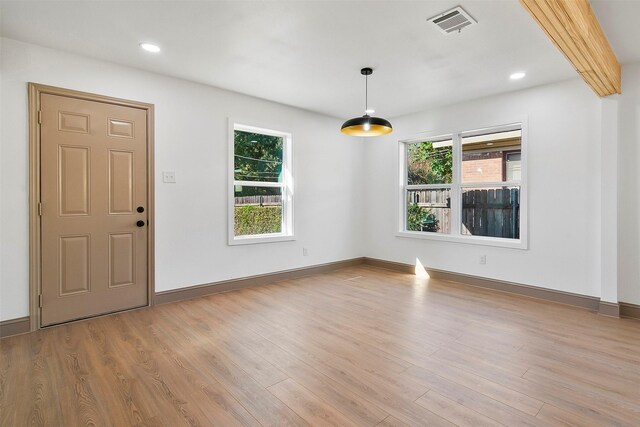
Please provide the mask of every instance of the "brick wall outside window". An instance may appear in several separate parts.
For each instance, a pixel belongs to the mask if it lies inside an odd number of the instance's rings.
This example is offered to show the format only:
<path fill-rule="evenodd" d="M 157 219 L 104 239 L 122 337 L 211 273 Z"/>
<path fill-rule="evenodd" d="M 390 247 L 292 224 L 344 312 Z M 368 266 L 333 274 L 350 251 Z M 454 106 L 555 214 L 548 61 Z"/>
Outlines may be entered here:
<path fill-rule="evenodd" d="M 500 150 L 494 152 L 472 153 L 467 153 L 463 154 L 462 171 L 463 182 L 500 182 L 503 178 L 503 154 Z"/>

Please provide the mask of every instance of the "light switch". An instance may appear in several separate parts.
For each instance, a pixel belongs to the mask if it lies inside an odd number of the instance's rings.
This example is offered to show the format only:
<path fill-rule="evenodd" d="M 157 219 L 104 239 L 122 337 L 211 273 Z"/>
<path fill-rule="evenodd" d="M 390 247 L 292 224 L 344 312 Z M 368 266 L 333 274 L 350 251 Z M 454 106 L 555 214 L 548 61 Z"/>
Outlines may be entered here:
<path fill-rule="evenodd" d="M 176 183 L 176 181 L 175 172 L 171 171 L 163 171 L 163 182 L 166 183 Z"/>

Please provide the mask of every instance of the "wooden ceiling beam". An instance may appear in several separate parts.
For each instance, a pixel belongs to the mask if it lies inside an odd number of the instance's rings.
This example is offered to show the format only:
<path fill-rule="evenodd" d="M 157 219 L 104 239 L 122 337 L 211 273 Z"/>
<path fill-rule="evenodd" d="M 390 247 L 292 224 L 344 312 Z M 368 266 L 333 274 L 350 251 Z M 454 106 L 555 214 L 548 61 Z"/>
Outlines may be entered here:
<path fill-rule="evenodd" d="M 602 97 L 621 93 L 621 72 L 620 65 L 590 5 L 588 0 L 520 0 L 520 2 L 554 43 L 573 65 L 576 70 L 597 95 Z"/>

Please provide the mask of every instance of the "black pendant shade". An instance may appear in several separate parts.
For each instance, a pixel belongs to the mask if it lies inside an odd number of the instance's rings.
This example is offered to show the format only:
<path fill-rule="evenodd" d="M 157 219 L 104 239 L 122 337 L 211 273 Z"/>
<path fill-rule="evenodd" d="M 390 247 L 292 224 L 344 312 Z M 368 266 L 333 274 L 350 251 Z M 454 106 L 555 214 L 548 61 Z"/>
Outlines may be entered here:
<path fill-rule="evenodd" d="M 367 137 L 387 134 L 392 132 L 392 124 L 387 120 L 382 118 L 369 116 L 365 114 L 364 116 L 350 119 L 345 122 L 342 126 L 341 131 L 347 135 Z"/>
<path fill-rule="evenodd" d="M 342 126 L 341 129 L 342 133 L 353 136 L 367 137 L 384 135 L 392 132 L 392 124 L 387 120 L 382 118 L 369 116 L 366 112 L 362 117 L 358 117 L 347 120 Z M 361 69 L 361 74 L 365 76 L 365 111 L 368 112 L 368 84 L 367 77 L 373 73 L 372 68 L 365 68 Z"/>

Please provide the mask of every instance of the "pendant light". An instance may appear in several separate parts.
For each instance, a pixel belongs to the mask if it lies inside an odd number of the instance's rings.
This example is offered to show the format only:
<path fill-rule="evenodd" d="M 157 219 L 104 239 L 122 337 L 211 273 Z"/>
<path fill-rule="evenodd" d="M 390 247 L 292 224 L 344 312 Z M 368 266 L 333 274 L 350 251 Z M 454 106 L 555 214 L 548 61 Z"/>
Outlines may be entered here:
<path fill-rule="evenodd" d="M 368 76 L 373 73 L 373 69 L 368 67 L 361 69 L 361 74 L 365 76 L 365 114 L 361 117 L 350 119 L 343 124 L 341 129 L 342 133 L 353 136 L 367 137 L 384 135 L 392 132 L 392 126 L 390 122 L 385 119 L 377 117 L 373 117 L 368 114 L 372 111 L 368 109 Z"/>

